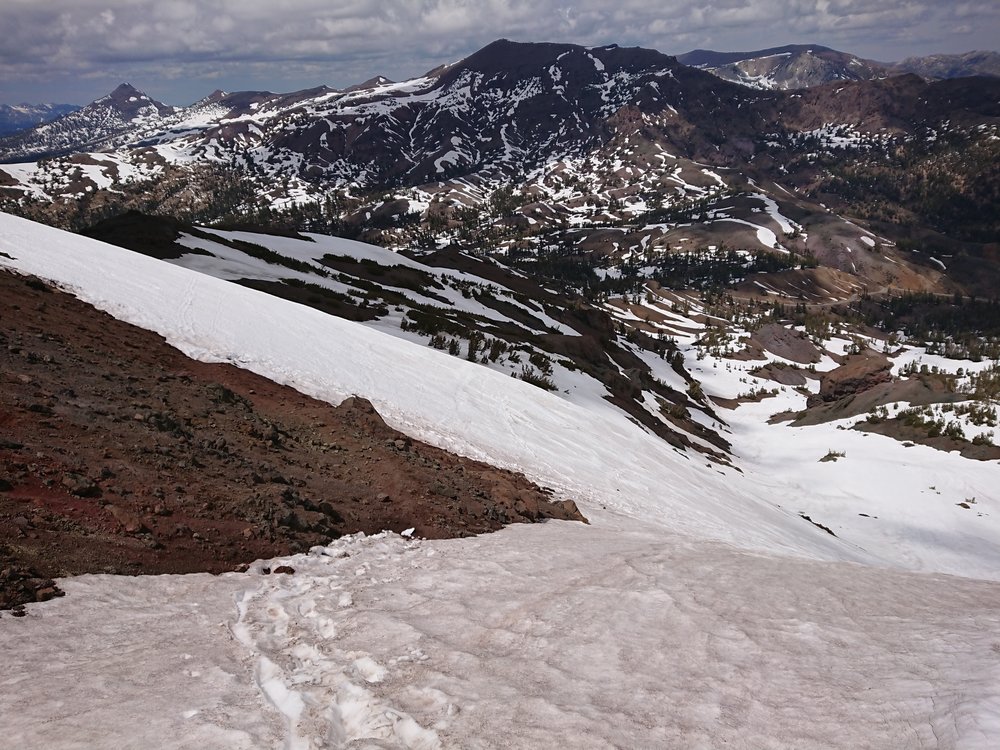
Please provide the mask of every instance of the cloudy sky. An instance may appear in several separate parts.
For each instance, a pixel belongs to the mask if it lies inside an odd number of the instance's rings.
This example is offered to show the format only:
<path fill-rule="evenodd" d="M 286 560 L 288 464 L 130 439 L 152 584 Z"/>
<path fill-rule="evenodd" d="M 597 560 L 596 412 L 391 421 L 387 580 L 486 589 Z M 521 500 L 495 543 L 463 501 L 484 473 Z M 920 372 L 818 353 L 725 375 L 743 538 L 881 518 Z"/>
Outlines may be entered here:
<path fill-rule="evenodd" d="M 987 0 L 976 2 L 925 0 L 700 0 L 441 0 L 0 0 L 0 103 L 53 101 L 85 104 L 126 80 L 167 104 L 188 104 L 218 88 L 229 90 L 261 89 L 289 91 L 321 84 L 342 87 L 382 74 L 396 80 L 418 75 L 442 63 L 454 61 L 500 37 L 516 40 L 644 46 L 674 55 L 697 48 L 742 51 L 794 43 L 818 43 L 878 60 L 892 61 L 913 55 L 997 48 L 1000 37 L 1000 1 Z"/>

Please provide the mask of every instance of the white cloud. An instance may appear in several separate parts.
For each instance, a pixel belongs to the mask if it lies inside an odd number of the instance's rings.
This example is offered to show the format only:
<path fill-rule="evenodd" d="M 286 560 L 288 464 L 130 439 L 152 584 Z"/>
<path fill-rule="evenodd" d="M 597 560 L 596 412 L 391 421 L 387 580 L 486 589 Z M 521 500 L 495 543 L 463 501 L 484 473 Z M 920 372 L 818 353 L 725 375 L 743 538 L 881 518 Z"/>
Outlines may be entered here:
<path fill-rule="evenodd" d="M 798 0 L 705 0 L 696 4 L 679 0 L 472 0 L 176 0 L 3 0 L 4 33 L 0 39 L 0 100 L 13 89 L 29 90 L 85 77 L 126 78 L 153 86 L 165 77 L 164 71 L 187 71 L 192 99 L 202 95 L 201 80 L 222 77 L 248 88 L 258 85 L 249 76 L 262 74 L 275 85 L 349 84 L 379 73 L 396 78 L 414 74 L 465 55 L 498 37 L 529 41 L 560 41 L 587 44 L 616 43 L 651 47 L 675 54 L 696 47 L 746 50 L 791 43 L 818 43 L 881 59 L 994 46 L 1000 35 L 1000 7 L 995 3 L 941 3 L 934 0 Z M 971 35 L 955 30 L 960 26 L 974 29 Z"/>

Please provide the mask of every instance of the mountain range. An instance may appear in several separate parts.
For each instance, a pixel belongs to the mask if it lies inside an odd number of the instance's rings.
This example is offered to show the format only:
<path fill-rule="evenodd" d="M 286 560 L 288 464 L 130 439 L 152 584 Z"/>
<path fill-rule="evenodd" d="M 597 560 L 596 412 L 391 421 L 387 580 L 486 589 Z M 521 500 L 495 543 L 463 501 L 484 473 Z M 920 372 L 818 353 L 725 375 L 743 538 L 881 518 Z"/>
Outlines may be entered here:
<path fill-rule="evenodd" d="M 615 263 L 667 248 L 728 245 L 759 252 L 790 252 L 853 275 L 862 286 L 894 285 L 985 293 L 998 278 L 991 244 L 1000 231 L 997 181 L 1000 78 L 979 77 L 928 82 L 912 74 L 875 80 L 841 80 L 795 91 L 757 90 L 734 84 L 655 51 L 632 48 L 513 43 L 501 39 L 467 58 L 412 80 L 394 83 L 380 78 L 342 92 L 325 87 L 284 94 L 218 91 L 188 108 L 167 107 L 124 83 L 115 92 L 58 121 L 0 140 L 0 200 L 6 209 L 75 229 L 128 209 L 172 215 L 195 222 L 228 221 L 335 232 L 393 247 L 450 245 L 539 256 L 558 255 L 564 242 Z M 858 254 L 862 225 L 884 239 L 885 254 Z M 801 227 L 760 225 L 761 210 L 777 205 Z"/>

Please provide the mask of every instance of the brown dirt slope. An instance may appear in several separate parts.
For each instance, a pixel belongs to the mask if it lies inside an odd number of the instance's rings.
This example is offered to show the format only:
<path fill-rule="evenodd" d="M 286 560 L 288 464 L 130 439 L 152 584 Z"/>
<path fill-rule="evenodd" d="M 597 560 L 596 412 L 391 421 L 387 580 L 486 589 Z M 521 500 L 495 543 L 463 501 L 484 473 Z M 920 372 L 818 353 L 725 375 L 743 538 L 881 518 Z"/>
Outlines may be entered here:
<path fill-rule="evenodd" d="M 584 520 L 571 501 L 553 502 L 547 492 L 520 475 L 456 456 L 409 438 L 387 426 L 368 401 L 353 397 L 336 408 L 233 366 L 192 361 L 152 333 L 124 323 L 38 281 L 0 272 L 0 606 L 10 606 L 52 586 L 48 578 L 90 572 L 139 573 L 222 572 L 256 559 L 300 551 L 347 533 L 415 528 L 418 535 L 431 538 L 462 536 L 495 530 L 508 523 L 554 518 Z"/>
<path fill-rule="evenodd" d="M 779 324 L 771 323 L 762 326 L 751 334 L 739 359 L 767 359 L 762 353 L 766 351 L 774 355 L 805 365 L 816 363 L 822 359 L 821 351 L 802 332 L 789 329 Z"/>

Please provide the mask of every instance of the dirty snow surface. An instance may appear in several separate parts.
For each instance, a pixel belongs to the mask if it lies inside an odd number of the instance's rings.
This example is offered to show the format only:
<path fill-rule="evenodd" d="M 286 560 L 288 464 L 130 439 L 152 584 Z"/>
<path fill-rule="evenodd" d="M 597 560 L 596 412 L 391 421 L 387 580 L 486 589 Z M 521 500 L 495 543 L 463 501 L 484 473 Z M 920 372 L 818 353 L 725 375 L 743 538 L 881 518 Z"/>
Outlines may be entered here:
<path fill-rule="evenodd" d="M 333 402 L 353 392 L 370 397 L 392 425 L 458 452 L 514 467 L 579 502 L 591 525 L 558 522 L 514 527 L 479 538 L 429 542 L 389 534 L 350 537 L 287 559 L 294 575 L 263 574 L 263 561 L 244 574 L 144 577 L 84 576 L 62 582 L 67 597 L 29 608 L 26 618 L 0 617 L 0 748 L 95 748 L 994 748 L 1000 746 L 1000 583 L 972 552 L 965 552 L 969 578 L 951 574 L 963 561 L 961 545 L 933 554 L 946 537 L 871 536 L 872 548 L 829 536 L 795 515 L 792 490 L 682 455 L 610 411 L 595 411 L 440 352 L 169 264 L 0 214 L 0 265 L 50 278 L 115 316 L 157 331 L 195 357 L 230 360 Z"/>

